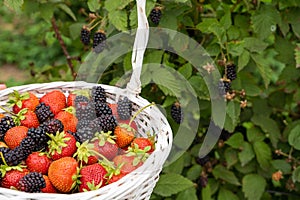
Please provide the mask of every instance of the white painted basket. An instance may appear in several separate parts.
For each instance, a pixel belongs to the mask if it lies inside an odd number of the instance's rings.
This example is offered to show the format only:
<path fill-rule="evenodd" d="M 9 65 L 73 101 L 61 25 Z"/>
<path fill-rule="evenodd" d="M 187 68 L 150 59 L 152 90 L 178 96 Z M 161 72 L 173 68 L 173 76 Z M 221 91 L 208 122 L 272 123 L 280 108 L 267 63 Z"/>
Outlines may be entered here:
<path fill-rule="evenodd" d="M 10 189 L 0 188 L 0 200 L 6 200 L 10 199 L 17 200 L 59 200 L 63 199 L 82 200 L 148 200 L 157 182 L 164 163 L 169 155 L 171 149 L 173 136 L 171 128 L 166 118 L 156 106 L 151 106 L 142 111 L 135 120 L 138 127 L 138 134 L 145 137 L 148 131 L 156 137 L 155 151 L 149 157 L 142 166 L 127 175 L 116 182 L 105 186 L 97 190 L 86 192 L 70 194 L 31 193 L 27 193 Z M 76 89 L 91 88 L 96 85 L 101 85 L 105 90 L 107 94 L 107 101 L 111 103 L 116 103 L 121 96 L 126 96 L 132 101 L 134 111 L 149 104 L 147 100 L 139 96 L 141 89 L 140 76 L 144 52 L 147 46 L 149 30 L 145 9 L 146 0 L 137 0 L 138 24 L 138 28 L 133 48 L 132 61 L 133 72 L 130 80 L 125 89 L 107 85 L 93 83 L 89 83 L 77 81 L 67 82 L 53 82 L 49 83 L 25 85 L 8 88 L 0 92 L 0 105 L 5 105 L 8 99 L 8 95 L 14 90 L 21 92 L 29 91 L 35 93 L 39 98 L 47 92 L 55 89 L 63 91 L 67 95 L 72 91 Z"/>

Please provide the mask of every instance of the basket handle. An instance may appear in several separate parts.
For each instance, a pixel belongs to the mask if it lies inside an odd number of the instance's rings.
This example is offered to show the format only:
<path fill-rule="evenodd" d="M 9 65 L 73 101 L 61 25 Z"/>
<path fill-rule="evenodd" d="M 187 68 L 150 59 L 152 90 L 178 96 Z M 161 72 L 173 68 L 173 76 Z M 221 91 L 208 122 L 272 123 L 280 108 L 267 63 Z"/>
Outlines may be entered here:
<path fill-rule="evenodd" d="M 145 52 L 148 41 L 149 35 L 149 25 L 147 20 L 146 11 L 146 0 L 136 0 L 137 4 L 138 26 L 136 33 L 136 35 L 133 47 L 132 57 L 131 61 L 133 70 L 131 78 L 126 87 L 127 92 L 130 92 L 136 95 L 140 94 L 141 90 L 141 83 L 140 79 L 143 61 L 144 53 Z"/>

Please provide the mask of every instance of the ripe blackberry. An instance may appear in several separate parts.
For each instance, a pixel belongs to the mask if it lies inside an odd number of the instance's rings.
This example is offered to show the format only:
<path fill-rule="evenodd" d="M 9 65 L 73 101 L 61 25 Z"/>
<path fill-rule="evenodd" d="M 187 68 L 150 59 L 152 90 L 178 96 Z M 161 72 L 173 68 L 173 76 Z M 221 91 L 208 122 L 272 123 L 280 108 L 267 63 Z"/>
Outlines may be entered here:
<path fill-rule="evenodd" d="M 106 104 L 108 103 L 104 103 L 97 101 L 99 102 L 95 102 L 94 104 L 95 108 L 96 116 L 99 117 L 103 115 L 112 115 L 112 111 L 110 107 Z"/>
<path fill-rule="evenodd" d="M 40 128 L 42 128 L 46 133 L 50 134 L 54 134 L 54 135 L 58 132 L 62 132 L 64 130 L 64 126 L 60 120 L 53 118 L 54 119 L 50 119 L 46 121 L 42 124 L 41 123 Z"/>
<path fill-rule="evenodd" d="M 53 118 L 54 116 L 54 115 L 50 109 L 50 106 L 48 106 L 43 102 L 41 103 L 36 107 L 35 112 L 36 115 L 40 123 L 42 123 L 49 119 Z"/>
<path fill-rule="evenodd" d="M 0 140 L 3 140 L 4 138 L 5 133 L 11 128 L 15 126 L 15 124 L 13 118 L 9 116 L 4 116 L 6 117 L 1 118 L 0 123 Z"/>
<path fill-rule="evenodd" d="M 177 102 L 173 104 L 172 103 L 171 110 L 171 116 L 176 123 L 179 124 L 183 121 L 183 112 L 182 112 L 180 104 Z"/>
<path fill-rule="evenodd" d="M 113 131 L 117 125 L 117 121 L 115 117 L 112 115 L 102 115 L 92 121 L 90 126 L 93 130 L 98 132 L 102 131 L 106 132 L 110 131 L 114 132 Z"/>
<path fill-rule="evenodd" d="M 86 119 L 82 119 L 78 121 L 76 128 L 77 130 L 82 128 L 90 126 L 91 122 L 91 120 Z"/>
<path fill-rule="evenodd" d="M 46 131 L 41 127 L 37 127 L 39 128 L 29 128 L 28 132 L 27 133 L 27 137 L 31 138 L 35 143 L 36 143 L 34 147 L 34 151 L 39 151 L 45 149 L 47 147 L 47 143 L 49 140 L 50 139 Z"/>
<path fill-rule="evenodd" d="M 76 112 L 75 114 L 78 120 L 92 120 L 96 118 L 96 116 L 95 107 L 93 102 L 89 101 L 88 103 L 80 103 L 76 105 L 75 106 Z"/>
<path fill-rule="evenodd" d="M 77 141 L 81 143 L 82 143 L 93 138 L 95 134 L 95 131 L 90 127 L 83 127 L 83 128 L 76 130 L 78 131 L 74 134 L 76 135 L 75 138 L 77 137 Z"/>
<path fill-rule="evenodd" d="M 42 174 L 37 172 L 30 172 L 20 179 L 17 185 L 17 189 L 21 191 L 23 191 L 31 193 L 37 193 L 41 192 L 41 189 L 46 187 L 46 184 L 45 179 L 44 179 Z"/>
<path fill-rule="evenodd" d="M 126 97 L 125 96 L 123 100 L 119 100 L 117 103 L 117 112 L 120 119 L 125 120 L 130 118 L 132 113 L 132 104 L 130 100 Z"/>
<path fill-rule="evenodd" d="M 196 162 L 202 166 L 203 166 L 208 162 L 210 161 L 210 157 L 207 155 L 202 158 L 198 157 L 196 158 Z"/>
<path fill-rule="evenodd" d="M 89 98 L 85 96 L 81 95 L 76 95 L 74 102 L 75 106 L 75 107 L 80 105 L 83 104 L 87 104 L 89 102 Z"/>
<path fill-rule="evenodd" d="M 99 102 L 106 103 L 106 96 L 104 88 L 103 88 L 100 86 L 94 86 L 91 91 L 91 96 L 93 101 L 95 102 Z"/>
<path fill-rule="evenodd" d="M 97 31 L 94 35 L 93 42 L 93 46 L 94 52 L 99 53 L 105 48 L 106 42 L 106 34 L 101 30 Z"/>
<path fill-rule="evenodd" d="M 161 19 L 162 13 L 160 8 L 158 7 L 156 7 L 152 9 L 150 13 L 150 19 L 154 24 L 158 25 Z"/>
<path fill-rule="evenodd" d="M 88 28 L 84 26 L 85 27 L 82 27 L 80 35 L 81 42 L 85 45 L 89 45 L 90 41 L 90 34 L 91 34 L 89 29 Z"/>
<path fill-rule="evenodd" d="M 18 165 L 19 164 L 27 158 L 35 149 L 36 143 L 32 138 L 26 137 L 21 141 L 20 145 L 13 149 L 9 151 L 4 155 L 7 165 L 12 166 Z"/>
<path fill-rule="evenodd" d="M 232 81 L 236 79 L 237 77 L 236 69 L 236 65 L 232 63 L 227 65 L 226 66 L 226 70 L 225 68 L 226 73 L 226 77 L 230 80 Z"/>
<path fill-rule="evenodd" d="M 11 150 L 7 147 L 0 147 L 0 151 L 2 154 L 4 158 L 5 161 L 7 156 L 5 155 Z M 4 163 L 2 159 L 0 159 L 0 165 L 4 164 Z"/>
<path fill-rule="evenodd" d="M 219 92 L 220 95 L 224 95 L 231 90 L 231 82 L 229 80 L 225 80 L 221 79 L 218 84 L 218 88 Z"/>

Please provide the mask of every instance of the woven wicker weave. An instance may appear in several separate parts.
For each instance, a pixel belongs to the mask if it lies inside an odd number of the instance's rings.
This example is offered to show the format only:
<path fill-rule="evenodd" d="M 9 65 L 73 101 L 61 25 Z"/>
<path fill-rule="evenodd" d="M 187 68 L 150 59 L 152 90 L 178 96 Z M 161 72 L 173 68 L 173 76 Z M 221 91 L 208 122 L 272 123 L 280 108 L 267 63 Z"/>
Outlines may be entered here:
<path fill-rule="evenodd" d="M 105 186 L 97 190 L 87 192 L 70 194 L 27 193 L 10 189 L 0 188 L 0 199 L 3 200 L 11 199 L 16 200 L 58 200 L 62 199 L 83 200 L 126 200 L 145 200 L 149 199 L 155 185 L 159 178 L 162 167 L 170 152 L 172 143 L 172 131 L 167 120 L 157 107 L 151 106 L 142 111 L 135 120 L 138 127 L 138 134 L 142 136 L 147 137 L 146 132 L 150 132 L 150 134 L 154 134 L 156 138 L 156 149 L 149 157 L 142 166 L 135 170 L 116 182 Z M 133 49 L 132 61 L 133 73 L 130 81 L 125 89 L 107 85 L 93 83 L 89 83 L 77 81 L 69 82 L 53 82 L 49 83 L 25 85 L 8 88 L 2 91 L 0 95 L 0 105 L 5 105 L 8 99 L 8 95 L 14 90 L 21 92 L 25 92 L 29 91 L 35 94 L 39 97 L 52 90 L 61 90 L 66 96 L 71 91 L 76 89 L 91 88 L 96 85 L 101 85 L 105 90 L 107 94 L 107 101 L 110 103 L 116 103 L 120 97 L 127 96 L 133 103 L 133 108 L 135 111 L 150 104 L 149 102 L 138 95 L 140 91 L 140 75 L 144 53 L 148 39 L 148 25 L 147 18 L 145 14 L 145 6 L 146 0 L 137 0 L 138 22 L 138 29 Z M 142 29 L 144 31 L 138 31 Z"/>

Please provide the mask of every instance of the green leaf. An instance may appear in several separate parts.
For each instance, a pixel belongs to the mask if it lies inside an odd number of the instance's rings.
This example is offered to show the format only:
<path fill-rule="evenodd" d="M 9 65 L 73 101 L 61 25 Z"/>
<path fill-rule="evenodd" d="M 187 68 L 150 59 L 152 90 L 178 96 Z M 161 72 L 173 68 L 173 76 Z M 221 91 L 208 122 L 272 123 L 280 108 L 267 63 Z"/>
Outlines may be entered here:
<path fill-rule="evenodd" d="M 176 200 L 198 200 L 196 192 L 197 192 L 196 189 L 197 188 L 191 187 L 193 188 L 189 188 L 179 193 L 178 194 L 176 198 Z"/>
<path fill-rule="evenodd" d="M 245 196 L 248 200 L 256 200 L 260 199 L 264 192 L 265 188 L 267 184 L 265 179 L 261 176 L 257 174 L 247 174 L 249 175 L 245 175 L 242 180 L 242 191 L 244 192 Z"/>
<path fill-rule="evenodd" d="M 72 10 L 69 8 L 71 7 L 69 7 L 65 4 L 58 4 L 57 6 L 67 14 L 75 21 L 77 21 L 76 17 Z"/>
<path fill-rule="evenodd" d="M 199 165 L 193 165 L 193 166 L 189 168 L 187 172 L 186 177 L 192 181 L 194 181 L 199 178 L 200 177 L 198 177 L 202 170 L 201 166 Z"/>
<path fill-rule="evenodd" d="M 91 12 L 95 12 L 100 8 L 100 4 L 98 0 L 88 0 L 87 4 L 89 9 Z"/>
<path fill-rule="evenodd" d="M 224 9 L 225 13 L 220 20 L 220 23 L 226 30 L 229 29 L 232 24 L 231 15 L 231 8 L 228 6 L 224 6 L 227 4 L 223 4 Z"/>
<path fill-rule="evenodd" d="M 280 13 L 278 12 L 274 6 L 270 5 L 263 5 L 265 4 L 261 5 L 260 9 L 253 13 L 251 19 L 253 26 L 254 31 L 258 36 L 259 38 L 264 39 L 271 35 L 276 29 L 276 25 L 280 23 L 281 19 Z"/>
<path fill-rule="evenodd" d="M 263 141 L 265 139 L 265 135 L 262 132 L 258 127 L 254 127 L 254 126 L 248 129 L 247 130 L 247 137 L 248 141 L 253 143 L 254 142 L 259 141 Z"/>
<path fill-rule="evenodd" d="M 224 180 L 227 182 L 237 186 L 241 184 L 240 183 L 236 176 L 235 175 L 232 171 L 230 171 L 223 166 L 221 165 L 217 165 L 213 170 L 212 172 L 215 177 L 216 178 Z"/>
<path fill-rule="evenodd" d="M 246 142 L 243 142 L 242 146 L 241 150 L 242 148 L 241 152 L 238 153 L 238 157 L 240 161 L 242 167 L 243 166 L 244 166 L 250 162 L 255 156 L 254 152 L 250 143 Z"/>
<path fill-rule="evenodd" d="M 229 190 L 228 190 L 223 187 L 221 187 L 218 194 L 218 200 L 239 200 L 238 196 L 234 194 L 234 193 Z"/>
<path fill-rule="evenodd" d="M 191 187 L 193 187 L 193 182 L 192 182 L 186 178 L 178 174 L 164 174 L 162 175 L 161 175 L 154 189 L 154 193 L 155 193 L 161 196 L 166 197 L 176 194 L 187 189 Z"/>
<path fill-rule="evenodd" d="M 193 69 L 191 64 L 189 63 L 188 63 L 184 65 L 178 69 L 178 73 L 179 71 L 186 79 L 190 78 L 191 74 L 192 76 L 192 71 Z"/>
<path fill-rule="evenodd" d="M 181 156 L 181 157 L 176 160 L 176 161 L 164 168 L 164 172 L 177 174 L 181 174 L 182 171 L 184 167 L 184 156 Z"/>
<path fill-rule="evenodd" d="M 281 36 L 277 36 L 275 37 L 275 41 L 274 43 L 275 49 L 278 53 L 276 57 L 276 59 L 286 64 L 294 65 L 294 67 L 296 63 L 295 62 L 294 51 L 296 47 L 297 46 L 290 41 L 285 38 L 279 37 Z"/>
<path fill-rule="evenodd" d="M 53 4 L 49 3 L 45 4 L 41 4 L 39 8 L 39 10 L 41 14 L 42 18 L 44 18 L 45 21 L 50 22 L 50 21 L 53 16 L 54 10 L 55 8 Z"/>
<path fill-rule="evenodd" d="M 288 139 L 289 144 L 295 148 L 295 149 L 300 150 L 300 125 L 295 126 L 292 130 L 291 130 L 289 134 Z"/>
<path fill-rule="evenodd" d="M 268 46 L 268 44 L 257 38 L 253 37 L 248 37 L 244 38 L 244 44 L 245 48 L 249 50 L 251 52 L 261 52 L 265 50 Z"/>
<path fill-rule="evenodd" d="M 228 52 L 232 55 L 235 56 L 240 56 L 244 51 L 244 43 L 240 41 L 231 41 L 227 43 Z M 240 66 L 239 67 L 240 69 Z"/>
<path fill-rule="evenodd" d="M 115 10 L 108 12 L 108 17 L 110 21 L 115 27 L 117 29 L 120 31 L 127 31 L 127 15 L 125 10 Z"/>
<path fill-rule="evenodd" d="M 292 176 L 293 183 L 294 182 L 300 182 L 300 166 L 299 166 L 293 171 Z"/>
<path fill-rule="evenodd" d="M 202 199 L 208 200 L 212 199 L 211 198 L 212 193 L 211 190 L 209 183 L 208 185 L 205 186 L 207 187 L 202 188 L 201 193 Z"/>
<path fill-rule="evenodd" d="M 72 39 L 74 40 L 80 36 L 80 32 L 84 24 L 85 23 L 74 23 L 70 25 L 69 28 L 69 32 Z"/>
<path fill-rule="evenodd" d="M 24 2 L 24 0 L 4 0 L 4 5 L 13 10 L 17 12 L 17 13 L 21 11 L 21 8 Z"/>
<path fill-rule="evenodd" d="M 257 125 L 261 127 L 264 132 L 268 134 L 265 135 L 270 138 L 272 145 L 275 149 L 277 146 L 277 144 L 281 136 L 281 134 L 278 126 L 275 120 L 272 119 L 264 115 L 254 115 L 251 119 L 252 122 Z"/>
<path fill-rule="evenodd" d="M 239 121 L 239 117 L 241 109 L 239 103 L 234 101 L 229 101 L 226 108 L 226 119 L 224 128 L 230 132 L 232 132 L 235 128 L 237 125 Z"/>
<path fill-rule="evenodd" d="M 298 43 L 294 51 L 295 58 L 296 62 L 296 68 L 300 68 L 300 44 Z"/>
<path fill-rule="evenodd" d="M 271 80 L 272 76 L 271 77 L 273 71 L 272 70 L 270 64 L 262 55 L 258 54 L 251 54 L 251 58 L 255 61 L 257 68 L 264 82 L 265 88 L 268 88 L 269 85 Z"/>
<path fill-rule="evenodd" d="M 229 169 L 232 166 L 236 164 L 238 161 L 237 152 L 238 151 L 232 148 L 226 148 L 226 151 L 225 149 L 224 155 L 226 162 L 227 165 L 225 166 Z"/>
<path fill-rule="evenodd" d="M 291 169 L 292 169 L 290 162 L 289 164 L 286 160 L 282 160 L 278 159 L 277 160 L 273 160 L 271 161 L 271 165 L 277 170 L 279 170 L 283 172 L 283 174 L 289 174 L 291 173 Z"/>
<path fill-rule="evenodd" d="M 264 142 L 260 141 L 253 143 L 253 147 L 256 157 L 256 158 L 260 166 L 263 170 L 268 171 L 270 168 L 270 162 L 272 159 L 272 153 L 270 147 Z"/>
<path fill-rule="evenodd" d="M 236 133 L 234 134 L 224 143 L 227 144 L 236 149 L 239 149 L 242 145 L 244 141 L 244 138 L 242 134 L 240 133 Z"/>

